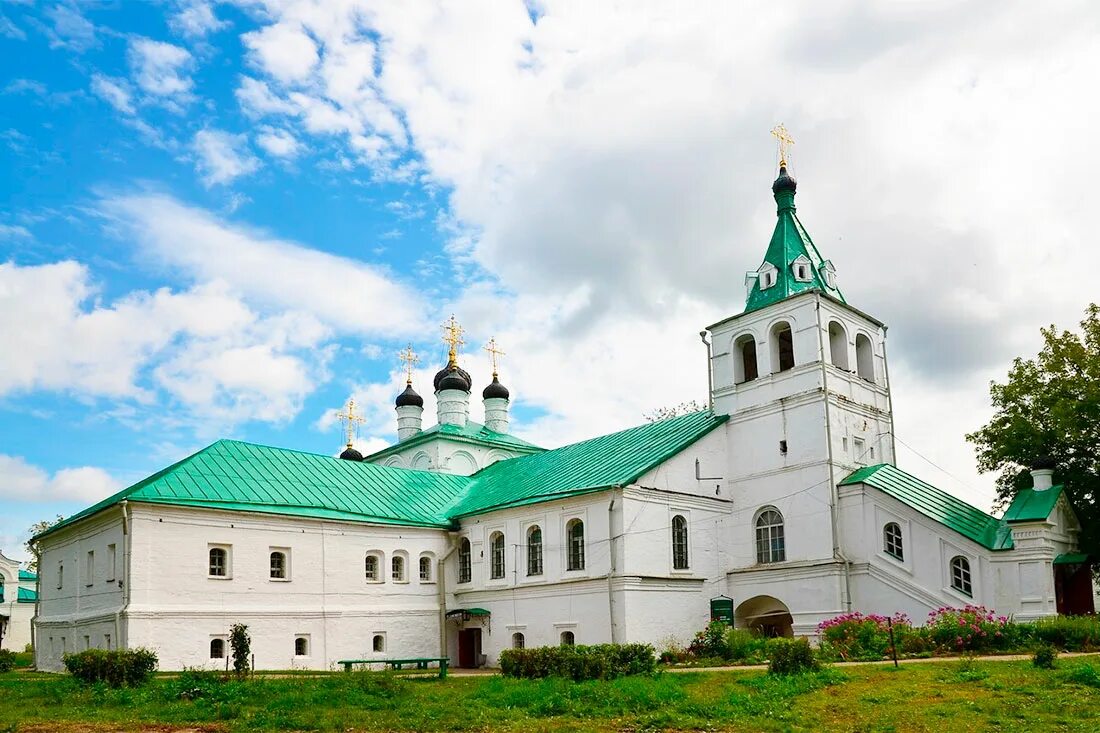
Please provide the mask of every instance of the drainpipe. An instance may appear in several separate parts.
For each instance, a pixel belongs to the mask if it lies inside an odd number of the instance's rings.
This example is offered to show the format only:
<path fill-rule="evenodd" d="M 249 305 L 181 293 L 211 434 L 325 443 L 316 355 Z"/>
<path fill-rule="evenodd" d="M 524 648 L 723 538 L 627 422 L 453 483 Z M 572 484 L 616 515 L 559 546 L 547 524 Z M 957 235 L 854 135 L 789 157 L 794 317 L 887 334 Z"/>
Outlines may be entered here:
<path fill-rule="evenodd" d="M 123 600 L 122 606 L 116 613 L 115 625 L 116 641 L 116 649 L 128 648 L 128 632 L 124 643 L 122 632 L 122 617 L 127 613 L 131 597 L 131 589 L 132 579 L 131 575 L 132 529 L 132 514 L 128 501 L 124 500 L 119 503 L 122 514 L 123 540 L 123 561 L 122 578 Z"/>
<path fill-rule="evenodd" d="M 705 329 L 699 332 L 701 340 L 706 347 L 707 355 L 708 400 L 708 407 L 712 412 L 714 407 L 713 394 L 712 353 L 712 343 L 707 340 L 708 333 Z"/>
<path fill-rule="evenodd" d="M 446 552 L 437 562 L 437 585 L 439 616 L 440 657 L 447 657 L 446 610 L 445 599 L 446 595 L 445 580 L 445 562 L 458 547 L 458 536 L 453 531 L 450 535 L 450 546 Z"/>
<path fill-rule="evenodd" d="M 831 422 L 823 332 L 821 328 L 821 314 L 820 310 L 821 300 L 820 292 L 816 292 L 815 296 L 818 319 L 819 353 L 824 401 L 827 454 L 830 490 L 830 515 L 833 540 L 833 557 L 843 562 L 844 578 L 845 611 L 852 611 L 851 588 L 851 563 L 842 552 L 839 536 L 838 505 L 839 499 L 836 478 L 833 472 L 834 456 L 831 426 Z"/>
<path fill-rule="evenodd" d="M 616 569 L 615 547 L 613 531 L 613 515 L 615 504 L 615 500 L 613 497 L 608 506 L 609 561 L 610 565 L 607 576 L 608 592 L 609 614 L 609 624 L 612 644 L 617 643 L 617 638 L 614 611 L 613 579 Z"/>

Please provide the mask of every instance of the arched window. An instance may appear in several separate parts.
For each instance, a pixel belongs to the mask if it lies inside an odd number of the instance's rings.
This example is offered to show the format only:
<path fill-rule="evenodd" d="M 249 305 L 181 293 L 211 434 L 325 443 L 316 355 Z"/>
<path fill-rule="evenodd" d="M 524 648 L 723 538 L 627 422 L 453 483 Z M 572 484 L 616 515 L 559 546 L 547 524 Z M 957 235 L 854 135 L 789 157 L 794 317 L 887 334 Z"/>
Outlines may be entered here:
<path fill-rule="evenodd" d="M 968 596 L 972 596 L 972 586 L 970 566 L 969 562 L 966 557 L 956 556 L 950 561 L 951 579 L 951 584 L 952 588 Z"/>
<path fill-rule="evenodd" d="M 574 519 L 568 522 L 566 526 L 567 548 L 567 571 L 583 570 L 585 566 L 584 528 L 582 520 Z"/>
<path fill-rule="evenodd" d="M 490 570 L 492 579 L 501 579 L 505 577 L 505 542 L 504 535 L 499 532 L 493 532 L 490 537 Z"/>
<path fill-rule="evenodd" d="M 299 636 L 295 638 L 294 649 L 295 656 L 306 657 L 309 653 L 309 648 L 308 638 Z"/>
<path fill-rule="evenodd" d="M 525 649 L 525 638 L 523 633 L 517 632 L 512 635 L 512 648 L 517 649 Z"/>
<path fill-rule="evenodd" d="M 391 577 L 394 582 L 403 582 L 406 580 L 405 569 L 405 557 L 398 555 L 394 555 L 391 560 Z"/>
<path fill-rule="evenodd" d="M 472 567 L 471 546 L 468 538 L 463 537 L 460 542 L 458 554 L 459 577 L 458 583 L 467 583 L 471 581 L 472 575 Z"/>
<path fill-rule="evenodd" d="M 536 525 L 529 528 L 527 532 L 527 576 L 537 576 L 543 574 L 543 544 L 541 527 Z"/>
<path fill-rule="evenodd" d="M 210 641 L 209 650 L 209 657 L 212 659 L 221 659 L 225 658 L 225 643 L 223 639 L 215 638 Z"/>
<path fill-rule="evenodd" d="M 786 322 L 779 322 L 773 326 L 770 332 L 771 352 L 771 373 L 776 373 L 788 370 L 794 367 L 795 363 L 793 347 L 793 337 L 791 326 Z"/>
<path fill-rule="evenodd" d="M 385 637 L 381 634 L 377 634 L 373 636 L 372 644 L 372 648 L 374 652 L 385 652 Z"/>
<path fill-rule="evenodd" d="M 575 643 L 575 637 L 574 632 L 570 631 L 563 631 L 560 636 L 560 644 L 563 646 L 573 646 Z"/>
<path fill-rule="evenodd" d="M 766 508 L 759 513 L 755 522 L 757 558 L 757 562 L 762 564 L 782 562 L 785 560 L 785 546 L 783 518 L 779 511 L 773 508 Z"/>
<path fill-rule="evenodd" d="M 270 578 L 275 579 L 287 579 L 287 570 L 286 555 L 281 552 L 272 552 L 270 555 Z"/>
<path fill-rule="evenodd" d="M 379 555 L 375 554 L 368 554 L 365 558 L 365 577 L 368 582 L 381 582 L 380 559 Z"/>
<path fill-rule="evenodd" d="M 687 521 L 683 515 L 677 515 L 673 517 L 671 526 L 672 532 L 673 568 L 678 570 L 689 569 L 688 543 L 688 534 Z"/>
<path fill-rule="evenodd" d="M 421 556 L 419 559 L 419 578 L 421 582 L 431 582 L 432 578 L 432 559 L 428 556 Z"/>
<path fill-rule="evenodd" d="M 227 573 L 227 553 L 225 549 L 221 548 L 211 548 L 209 551 L 209 575 L 217 577 L 225 577 Z"/>
<path fill-rule="evenodd" d="M 4 577 L 0 574 L 0 603 L 3 603 L 5 599 L 4 591 L 5 589 L 4 581 Z"/>
<path fill-rule="evenodd" d="M 904 556 L 902 534 L 900 526 L 894 522 L 889 522 L 884 527 L 884 551 L 899 560 L 903 560 Z"/>
<path fill-rule="evenodd" d="M 875 383 L 875 374 L 873 350 L 870 339 L 864 334 L 861 333 L 856 335 L 855 343 L 856 347 L 857 372 L 859 377 L 867 381 Z"/>
<path fill-rule="evenodd" d="M 829 322 L 828 330 L 830 351 L 830 362 L 838 368 L 847 371 L 849 370 L 848 346 L 848 341 L 847 334 L 842 324 L 836 321 Z"/>
<path fill-rule="evenodd" d="M 739 384 L 754 380 L 759 376 L 756 344 L 755 337 L 751 334 L 745 334 L 735 340 L 733 349 L 734 357 L 735 383 Z"/>

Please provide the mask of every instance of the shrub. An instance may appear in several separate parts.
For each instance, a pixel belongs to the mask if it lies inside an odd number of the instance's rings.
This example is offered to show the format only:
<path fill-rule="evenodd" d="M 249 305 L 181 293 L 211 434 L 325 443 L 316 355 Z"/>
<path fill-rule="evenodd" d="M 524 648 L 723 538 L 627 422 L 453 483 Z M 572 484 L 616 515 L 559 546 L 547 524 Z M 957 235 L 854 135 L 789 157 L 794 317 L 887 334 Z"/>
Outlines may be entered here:
<path fill-rule="evenodd" d="M 588 646 L 537 647 L 526 649 L 509 649 L 502 651 L 500 659 L 503 676 L 531 679 L 550 677 L 565 677 L 577 681 L 603 679 L 607 680 L 623 676 L 653 673 L 656 669 L 656 659 L 653 647 L 645 644 L 604 644 Z"/>
<path fill-rule="evenodd" d="M 0 649 L 0 673 L 10 672 L 15 666 L 16 658 L 13 651 Z"/>
<path fill-rule="evenodd" d="M 817 627 L 821 638 L 842 660 L 876 660 L 881 659 L 890 653 L 890 626 L 892 623 L 896 644 L 911 630 L 911 622 L 905 614 L 896 614 L 890 618 L 875 614 L 864 615 L 858 611 L 841 615 L 823 622 Z"/>
<path fill-rule="evenodd" d="M 157 666 L 157 658 L 155 653 L 146 649 L 138 648 L 127 650 L 113 650 L 91 649 L 77 653 L 64 655 L 63 661 L 69 672 L 76 678 L 86 684 L 105 682 L 111 687 L 138 686 L 145 683 Z"/>
<path fill-rule="evenodd" d="M 1053 669 L 1055 665 L 1055 660 L 1057 656 L 1057 651 L 1051 644 L 1043 644 L 1037 648 L 1032 658 L 1032 662 L 1035 667 L 1043 669 Z"/>
<path fill-rule="evenodd" d="M 665 643 L 659 655 L 659 662 L 662 664 L 682 664 L 689 660 L 690 655 L 687 649 L 682 646 L 674 637 L 670 637 Z"/>
<path fill-rule="evenodd" d="M 770 660 L 769 665 L 769 673 L 773 675 L 789 675 L 815 671 L 820 668 L 820 664 L 815 657 L 812 649 L 805 637 L 796 640 L 784 639 L 776 639 L 769 643 Z"/>
<path fill-rule="evenodd" d="M 1057 616 L 1038 620 L 1026 625 L 1033 639 L 1067 651 L 1094 651 L 1100 648 L 1100 619 L 1096 616 Z"/>
<path fill-rule="evenodd" d="M 1066 677 L 1073 683 L 1100 688 L 1100 671 L 1090 663 L 1084 663 L 1073 668 Z"/>
<path fill-rule="evenodd" d="M 745 661 L 763 657 L 767 640 L 745 629 L 730 628 L 726 633 L 725 642 L 728 656 L 727 658 L 734 661 Z"/>
<path fill-rule="evenodd" d="M 727 645 L 726 638 L 729 627 L 726 623 L 719 621 L 713 621 L 704 629 L 696 634 L 688 649 L 689 653 L 696 658 L 713 658 L 726 659 L 730 658 L 730 651 Z"/>
<path fill-rule="evenodd" d="M 250 671 L 250 645 L 251 641 L 247 625 L 241 624 L 234 624 L 230 631 L 230 645 L 232 650 L 233 668 L 238 678 L 242 677 Z"/>
<path fill-rule="evenodd" d="M 965 652 L 1008 648 L 1012 641 L 1011 625 L 1005 616 L 995 617 L 993 612 L 983 606 L 968 605 L 961 609 L 944 607 L 930 613 L 925 628 L 926 637 L 941 651 Z"/>

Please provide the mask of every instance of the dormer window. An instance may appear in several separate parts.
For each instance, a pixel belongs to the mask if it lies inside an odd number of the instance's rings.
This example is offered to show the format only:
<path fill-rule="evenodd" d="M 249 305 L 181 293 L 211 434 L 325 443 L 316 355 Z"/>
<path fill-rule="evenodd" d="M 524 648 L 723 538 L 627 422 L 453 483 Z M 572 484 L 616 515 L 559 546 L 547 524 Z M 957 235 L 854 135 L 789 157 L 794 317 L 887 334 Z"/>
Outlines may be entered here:
<path fill-rule="evenodd" d="M 826 286 L 832 289 L 836 289 L 836 268 L 830 260 L 826 260 L 822 265 L 821 270 Z"/>
<path fill-rule="evenodd" d="M 812 270 L 810 261 L 805 255 L 801 255 L 791 263 L 792 272 L 796 281 L 801 282 L 810 282 L 812 279 Z"/>
<path fill-rule="evenodd" d="M 778 273 L 777 269 L 769 263 L 765 263 L 758 271 L 758 280 L 760 289 L 765 290 L 775 285 L 777 281 Z"/>

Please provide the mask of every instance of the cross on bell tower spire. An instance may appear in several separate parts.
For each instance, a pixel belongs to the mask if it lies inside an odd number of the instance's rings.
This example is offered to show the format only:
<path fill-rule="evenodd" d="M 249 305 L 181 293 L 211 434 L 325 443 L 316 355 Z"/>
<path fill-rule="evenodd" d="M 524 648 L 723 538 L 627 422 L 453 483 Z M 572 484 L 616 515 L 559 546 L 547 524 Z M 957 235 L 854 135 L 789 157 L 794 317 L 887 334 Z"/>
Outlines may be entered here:
<path fill-rule="evenodd" d="M 443 341 L 449 346 L 448 357 L 448 365 L 453 365 L 457 364 L 457 355 L 459 347 L 465 344 L 463 338 L 464 330 L 458 323 L 453 313 L 448 320 L 441 325 L 443 332 Z"/>
<path fill-rule="evenodd" d="M 776 138 L 778 146 L 779 158 L 779 168 L 786 168 L 789 162 L 790 148 L 794 145 L 794 141 L 782 122 L 771 129 L 771 134 Z"/>
<path fill-rule="evenodd" d="M 349 398 L 348 402 L 344 411 L 337 413 L 336 417 L 344 423 L 346 442 L 348 448 L 352 448 L 353 440 L 357 433 L 359 425 L 365 423 L 365 418 L 355 413 L 355 402 L 353 398 Z"/>

